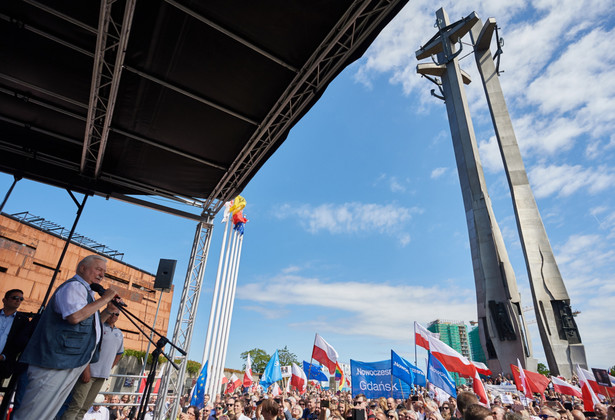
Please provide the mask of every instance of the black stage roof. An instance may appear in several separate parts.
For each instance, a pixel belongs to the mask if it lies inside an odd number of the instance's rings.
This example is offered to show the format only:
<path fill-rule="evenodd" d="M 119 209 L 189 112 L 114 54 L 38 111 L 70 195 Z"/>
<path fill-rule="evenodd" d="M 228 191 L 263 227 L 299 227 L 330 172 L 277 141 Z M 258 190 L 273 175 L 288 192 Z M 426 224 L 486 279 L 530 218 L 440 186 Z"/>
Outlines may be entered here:
<path fill-rule="evenodd" d="M 150 197 L 164 197 L 202 209 L 204 215 L 214 215 L 226 201 L 237 195 L 286 138 L 291 128 L 312 107 L 335 76 L 362 54 L 382 29 L 399 11 L 408 0 L 302 0 L 234 1 L 140 0 L 66 1 L 4 0 L 0 1 L 0 171 L 84 193 L 113 197 L 155 207 Z M 186 216 L 194 213 L 165 209 Z"/>

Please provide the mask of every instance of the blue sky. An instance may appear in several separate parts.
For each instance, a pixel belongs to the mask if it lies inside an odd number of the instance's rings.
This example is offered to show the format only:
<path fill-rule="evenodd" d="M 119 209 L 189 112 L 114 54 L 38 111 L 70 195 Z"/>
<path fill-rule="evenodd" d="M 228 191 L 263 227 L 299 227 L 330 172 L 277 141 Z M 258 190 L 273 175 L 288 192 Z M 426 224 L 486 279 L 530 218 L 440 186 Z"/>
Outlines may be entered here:
<path fill-rule="evenodd" d="M 388 358 L 391 350 L 414 360 L 413 320 L 426 324 L 435 319 L 476 320 L 475 289 L 463 206 L 444 103 L 429 95 L 432 84 L 416 75 L 414 52 L 434 34 L 435 10 L 431 1 L 411 1 L 381 34 L 364 56 L 341 74 L 242 193 L 248 203 L 244 213 L 248 216 L 226 366 L 241 369 L 240 353 L 257 346 L 270 353 L 287 345 L 299 358 L 309 360 L 316 331 L 339 352 L 341 360 L 379 361 Z M 453 22 L 475 10 L 481 18 L 495 17 L 505 40 L 501 81 L 532 186 L 574 309 L 581 311 L 577 321 L 591 367 L 615 366 L 612 350 L 615 346 L 610 314 L 615 302 L 615 57 L 611 42 L 615 34 L 612 0 L 485 1 L 442 2 Z M 125 253 L 124 261 L 155 273 L 160 258 L 177 259 L 176 293 L 171 322 L 174 321 L 195 230 L 194 222 L 135 206 L 96 197 L 90 199 L 76 231 Z M 466 90 L 491 198 L 522 295 L 522 306 L 533 306 L 505 176 L 473 57 L 460 61 L 474 81 Z M 6 206 L 5 213 L 26 211 L 70 227 L 76 210 L 65 190 L 21 180 Z M 216 224 L 189 358 L 201 360 L 223 229 L 219 216 Z M 536 326 L 530 325 L 535 357 L 546 363 Z M 7 191 L 13 177 L 0 173 L 0 191 Z M 533 311 L 527 311 L 527 321 L 535 319 Z"/>

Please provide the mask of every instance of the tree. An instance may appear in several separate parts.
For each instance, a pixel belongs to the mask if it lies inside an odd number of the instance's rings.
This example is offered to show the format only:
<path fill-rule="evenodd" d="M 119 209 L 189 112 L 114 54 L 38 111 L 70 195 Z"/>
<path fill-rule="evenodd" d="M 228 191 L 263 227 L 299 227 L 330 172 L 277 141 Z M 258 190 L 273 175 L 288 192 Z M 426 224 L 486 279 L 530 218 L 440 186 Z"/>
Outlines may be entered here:
<path fill-rule="evenodd" d="M 240 357 L 245 361 L 247 361 L 248 354 L 250 355 L 252 366 L 252 371 L 256 373 L 263 373 L 265 368 L 271 357 L 271 355 L 267 354 L 263 349 L 255 348 L 241 353 Z M 242 369 L 245 370 L 246 366 L 244 362 Z"/>
<path fill-rule="evenodd" d="M 290 352 L 286 345 L 284 348 L 278 351 L 279 359 L 281 367 L 282 366 L 289 366 L 293 363 L 299 364 L 297 357 L 294 353 Z"/>
<path fill-rule="evenodd" d="M 538 363 L 537 367 L 538 373 L 539 373 L 548 377 L 550 376 L 550 372 L 546 365 L 542 363 Z"/>

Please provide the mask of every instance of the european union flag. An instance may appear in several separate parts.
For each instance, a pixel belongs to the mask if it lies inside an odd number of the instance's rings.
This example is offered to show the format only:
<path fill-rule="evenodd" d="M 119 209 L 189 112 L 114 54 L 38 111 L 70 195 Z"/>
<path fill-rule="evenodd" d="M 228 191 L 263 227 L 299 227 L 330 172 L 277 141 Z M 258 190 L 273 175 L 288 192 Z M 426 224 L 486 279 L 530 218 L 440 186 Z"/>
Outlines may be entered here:
<path fill-rule="evenodd" d="M 278 351 L 276 350 L 269 361 L 262 376 L 260 380 L 260 384 L 266 389 L 275 382 L 282 379 L 282 375 L 280 365 Z"/>
<path fill-rule="evenodd" d="M 433 385 L 441 389 L 450 395 L 456 398 L 457 395 L 455 383 L 449 373 L 438 359 L 434 357 L 430 352 L 429 354 L 427 378 Z"/>
<path fill-rule="evenodd" d="M 207 378 L 207 373 L 208 361 L 206 361 L 202 368 L 192 393 L 191 403 L 190 404 L 195 406 L 201 409 L 204 407 L 204 398 L 205 386 Z"/>
<path fill-rule="evenodd" d="M 322 367 L 317 365 L 311 364 L 303 360 L 303 369 L 305 373 L 308 380 L 329 381 L 328 377 L 322 372 Z"/>

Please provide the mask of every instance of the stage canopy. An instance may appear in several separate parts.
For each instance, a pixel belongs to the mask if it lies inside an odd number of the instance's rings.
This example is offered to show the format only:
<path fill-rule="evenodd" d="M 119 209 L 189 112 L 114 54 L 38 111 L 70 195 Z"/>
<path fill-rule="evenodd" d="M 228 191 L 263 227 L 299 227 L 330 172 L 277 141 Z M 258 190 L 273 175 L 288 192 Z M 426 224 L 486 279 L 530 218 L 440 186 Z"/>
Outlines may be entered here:
<path fill-rule="evenodd" d="M 225 201 L 237 195 L 286 138 L 291 128 L 315 103 L 336 75 L 358 58 L 407 1 L 289 0 L 248 1 L 170 0 L 66 1 L 4 0 L 0 3 L 0 171 L 80 192 L 127 200 L 192 218 L 215 214 Z M 176 206 L 162 207 L 151 197 L 165 197 L 192 207 Z"/>

